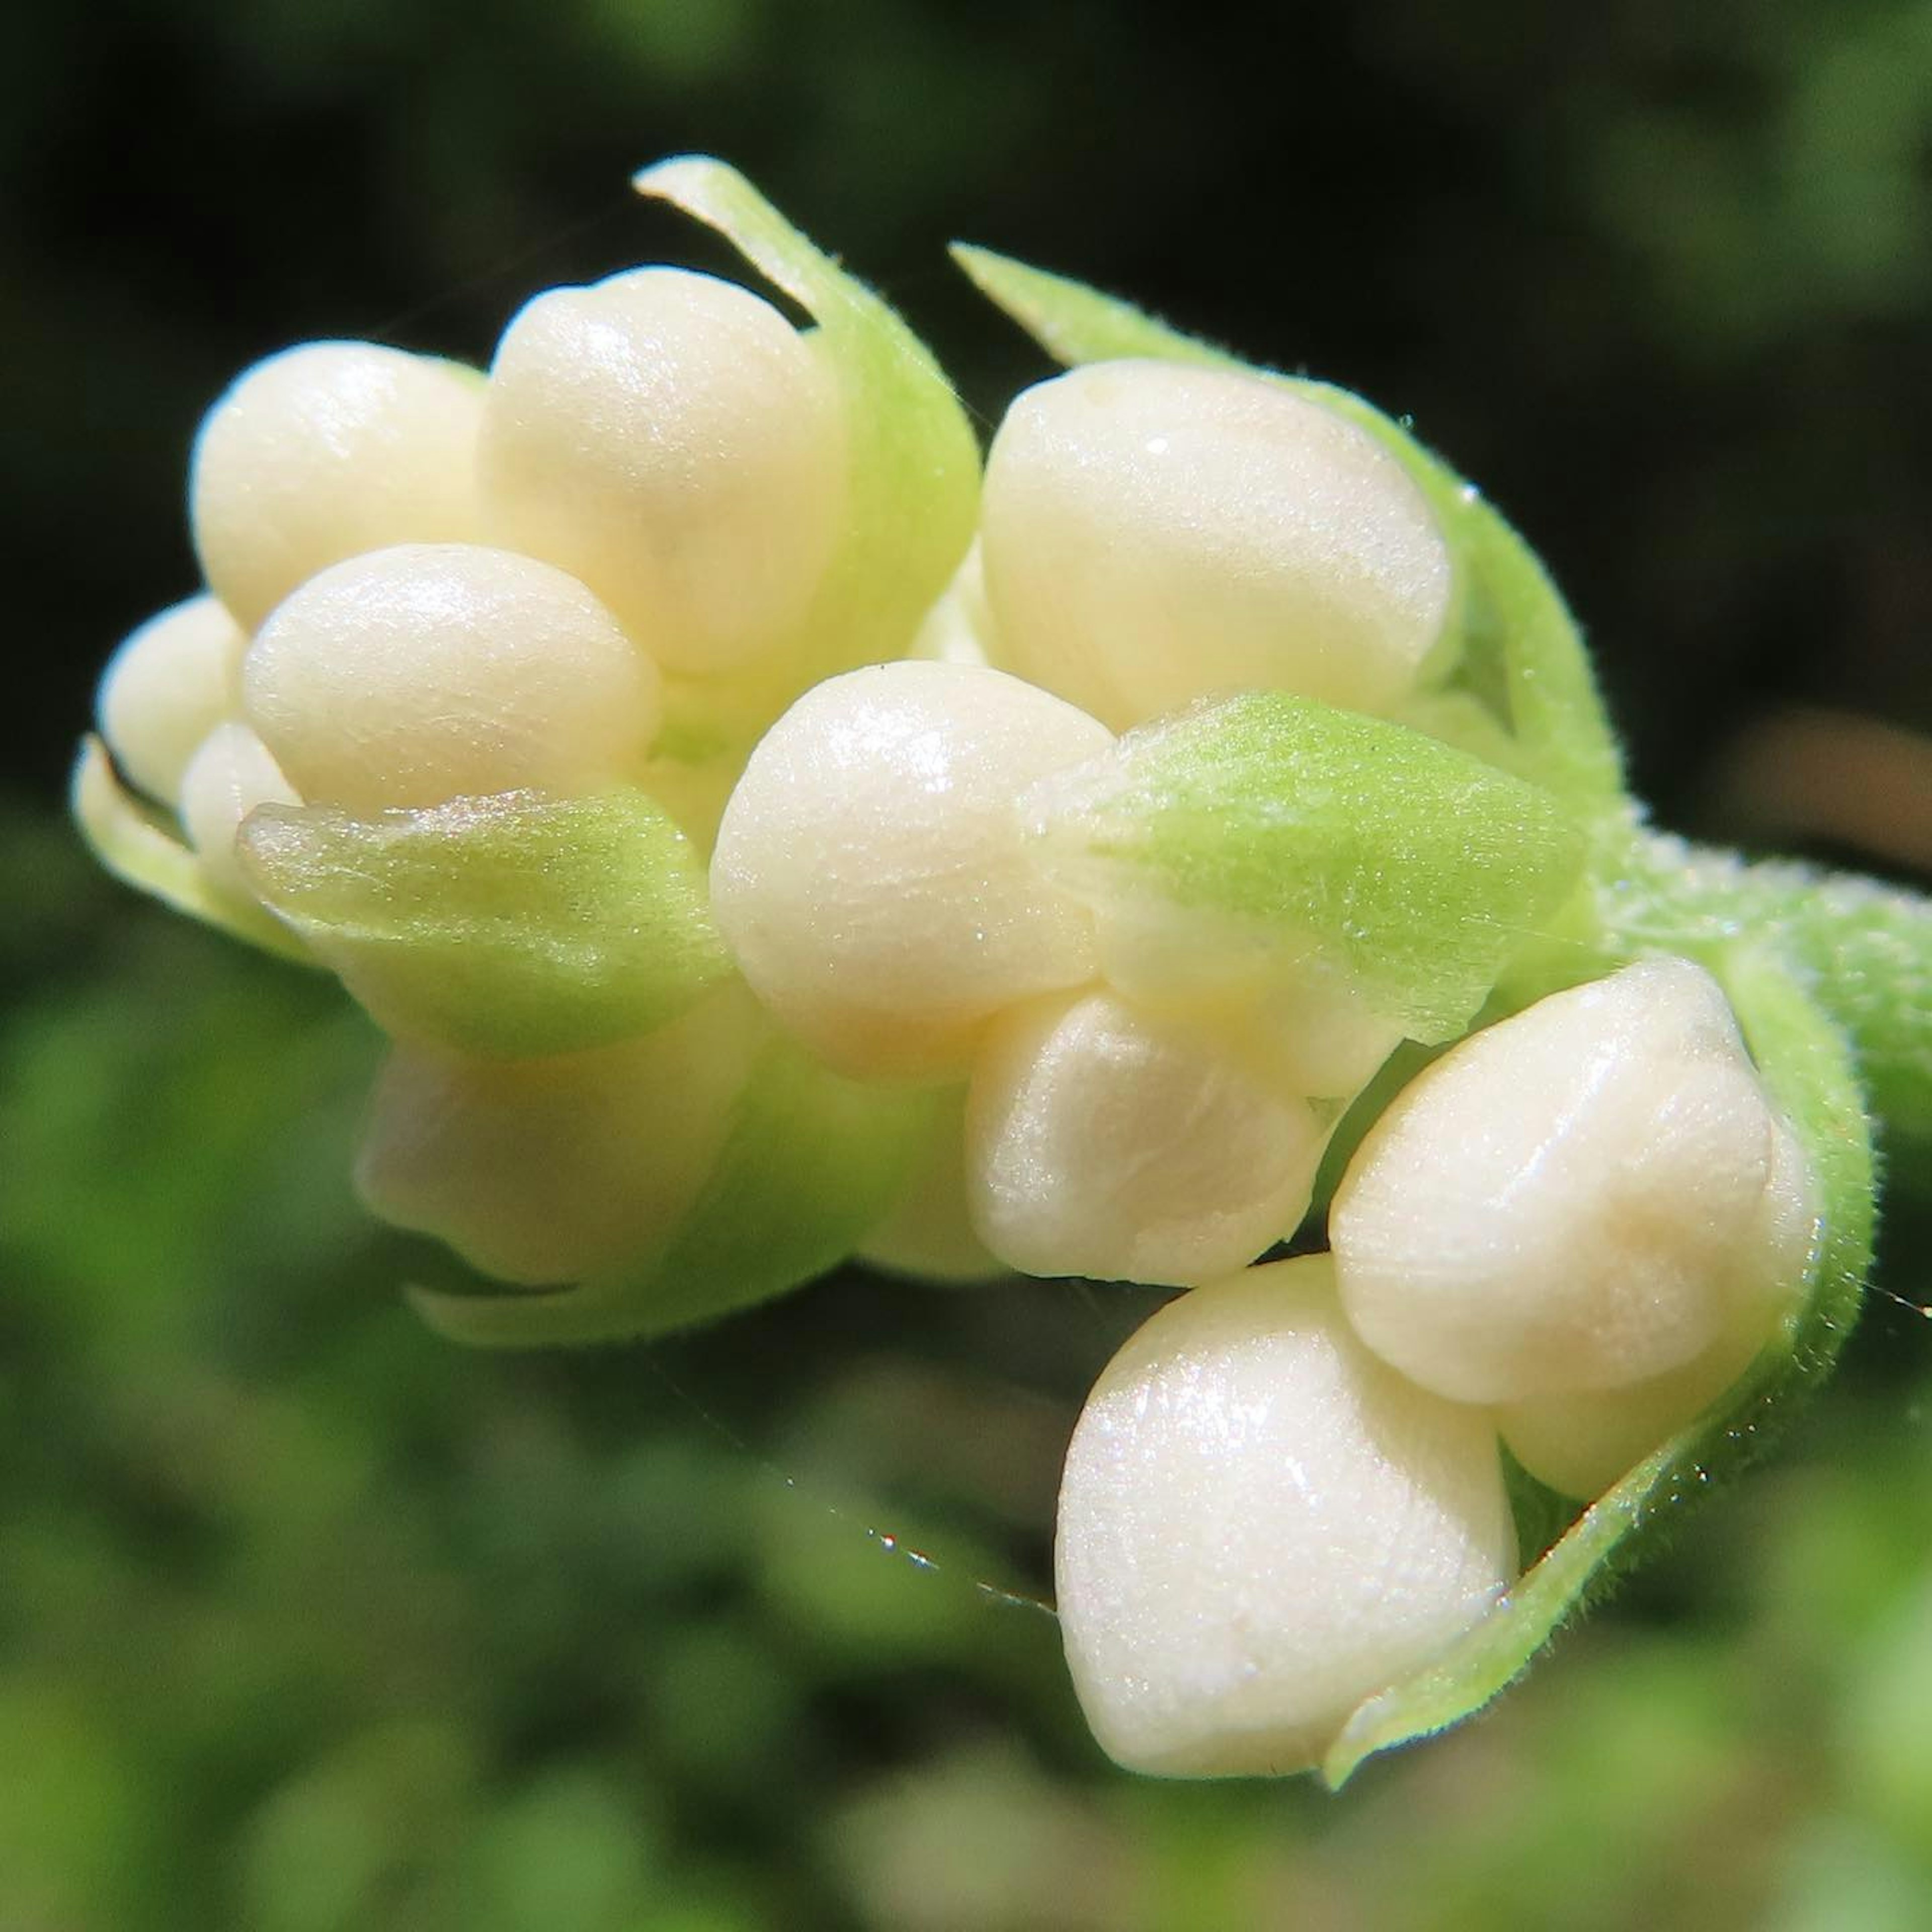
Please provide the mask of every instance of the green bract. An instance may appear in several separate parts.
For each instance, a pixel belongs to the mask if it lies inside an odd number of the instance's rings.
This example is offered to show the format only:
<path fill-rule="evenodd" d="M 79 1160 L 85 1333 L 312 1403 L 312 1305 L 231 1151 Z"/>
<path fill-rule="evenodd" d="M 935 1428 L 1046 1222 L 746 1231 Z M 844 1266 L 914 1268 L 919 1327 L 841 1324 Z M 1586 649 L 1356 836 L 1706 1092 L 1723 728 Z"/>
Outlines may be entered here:
<path fill-rule="evenodd" d="M 289 923 L 391 1034 L 471 1052 L 509 1057 L 561 1054 L 646 1033 L 681 1012 L 731 970 L 729 956 L 710 918 L 702 863 L 688 839 L 648 794 L 634 790 L 568 800 L 526 792 L 459 799 L 442 806 L 361 819 L 322 808 L 264 806 L 250 817 L 241 842 L 244 864 L 265 904 Z"/>
<path fill-rule="evenodd" d="M 742 1091 L 721 1156 L 692 1212 L 655 1252 L 580 1286 L 553 1291 L 495 1291 L 475 1282 L 463 1288 L 416 1286 L 410 1298 L 433 1327 L 456 1340 L 487 1346 L 524 1346 L 588 1342 L 660 1334 L 764 1300 L 824 1273 L 849 1256 L 902 1192 L 939 1118 L 934 1092 L 871 1087 L 836 1075 L 780 1037 L 765 1046 Z"/>
<path fill-rule="evenodd" d="M 1341 973 L 1372 1011 L 1420 1042 L 1442 1042 L 1460 1034 L 1484 1002 L 1505 963 L 1532 938 L 1544 932 L 1580 878 L 1586 842 L 1574 818 L 1552 794 L 1417 731 L 1275 692 L 1204 701 L 1172 720 L 1130 733 L 1113 756 L 1037 788 L 1028 800 L 1044 862 L 1072 889 L 1099 908 L 1143 902 L 1234 920 L 1296 956 L 1311 950 Z"/>
<path fill-rule="evenodd" d="M 913 632 L 964 555 L 974 530 L 980 461 L 970 425 L 946 379 L 923 346 L 887 305 L 801 236 L 734 170 L 707 158 L 687 155 L 641 171 L 633 184 L 640 194 L 669 201 L 722 234 L 760 272 L 813 316 L 848 406 L 850 496 L 844 535 L 791 649 L 776 653 L 771 674 L 673 685 L 670 730 L 659 751 L 668 760 L 700 760 L 722 745 L 741 751 L 800 690 L 841 670 L 904 654 Z"/>

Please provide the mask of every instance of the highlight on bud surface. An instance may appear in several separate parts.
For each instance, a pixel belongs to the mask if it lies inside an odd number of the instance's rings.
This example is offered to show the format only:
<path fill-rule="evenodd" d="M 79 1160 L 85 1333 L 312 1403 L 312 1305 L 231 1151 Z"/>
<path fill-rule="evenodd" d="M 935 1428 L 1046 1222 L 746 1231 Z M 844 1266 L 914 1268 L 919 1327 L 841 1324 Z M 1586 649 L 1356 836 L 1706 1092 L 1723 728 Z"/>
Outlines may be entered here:
<path fill-rule="evenodd" d="M 1552 995 L 1458 1045 L 1405 1090 L 1370 1131 L 1337 1191 L 1330 1220 L 1344 1305 L 1364 1340 L 1402 1372 L 1452 1400 L 1508 1403 L 1623 1387 L 1681 1369 L 1720 1343 L 1743 1310 L 1761 1307 L 1767 1257 L 1755 1233 L 1765 1217 L 1779 1129 L 1722 994 L 1708 974 L 1686 961 L 1656 960 L 1633 965 L 1604 980 Z"/>
<path fill-rule="evenodd" d="M 549 565 L 508 551 L 468 544 L 398 547 L 374 551 L 322 571 L 278 607 L 250 647 L 242 670 L 246 716 L 308 801 L 361 812 L 440 805 L 458 796 L 530 788 L 582 794 L 637 776 L 660 717 L 657 670 L 583 584 Z"/>
<path fill-rule="evenodd" d="M 1094 970 L 1090 920 L 1084 908 L 1035 869 L 1026 851 L 1016 797 L 1037 778 L 1092 757 L 1112 742 L 1106 728 L 1061 700 L 1003 673 L 970 666 L 908 662 L 850 673 L 820 686 L 794 706 L 758 745 L 734 791 L 720 828 L 711 872 L 713 910 L 742 972 L 773 1012 L 832 1063 L 852 1071 L 942 1078 L 964 1072 L 977 1029 L 1014 1000 L 1089 980 Z"/>
<path fill-rule="evenodd" d="M 1304 1215 L 1327 1133 L 1307 1099 L 1273 1087 L 1218 1040 L 1136 1011 L 1112 993 L 1096 992 L 1032 1002 L 997 1020 L 975 1058 L 967 1109 L 966 1163 L 972 1222 L 987 1248 L 1020 1272 L 1180 1285 L 1211 1280 L 1240 1268 L 1293 1231 Z"/>
<path fill-rule="evenodd" d="M 1182 1295 L 1144 1324 L 1103 1371 L 1076 1429 L 1063 1474 L 1054 1568 L 1067 1657 L 1083 1708 L 1102 1748 L 1126 1767 L 1180 1776 L 1287 1772 L 1320 1764 L 1356 1707 L 1426 1664 L 1496 1605 L 1516 1571 L 1515 1537 L 1492 1422 L 1484 1414 L 1410 1384 L 1363 1348 L 1339 1312 L 1327 1258 L 1312 1256 L 1251 1270 Z"/>
<path fill-rule="evenodd" d="M 476 373 L 448 362 L 368 343 L 322 341 L 285 350 L 248 370 L 211 410 L 195 442 L 190 490 L 195 545 L 211 590 L 244 628 L 252 631 L 286 594 L 322 568 L 362 551 L 401 543 L 473 541 L 479 536 L 475 457 L 482 398 Z"/>
<path fill-rule="evenodd" d="M 620 273 L 588 288 L 554 290 L 533 298 L 510 323 L 498 348 L 484 394 L 479 454 L 484 516 L 491 539 L 556 565 L 585 581 L 664 669 L 686 675 L 713 674 L 784 642 L 802 622 L 830 560 L 846 508 L 846 447 L 840 395 L 821 349 L 758 296 L 715 278 L 665 268 Z"/>
<path fill-rule="evenodd" d="M 1277 688 L 1349 709 L 1386 712 L 1412 689 L 1448 617 L 1454 579 L 1451 556 L 1426 500 L 1396 460 L 1358 426 L 1306 397 L 1255 375 L 1134 360 L 1092 363 L 1024 392 L 1010 408 L 989 454 L 982 523 L 986 587 L 998 662 L 1124 730 L 1210 692 Z"/>

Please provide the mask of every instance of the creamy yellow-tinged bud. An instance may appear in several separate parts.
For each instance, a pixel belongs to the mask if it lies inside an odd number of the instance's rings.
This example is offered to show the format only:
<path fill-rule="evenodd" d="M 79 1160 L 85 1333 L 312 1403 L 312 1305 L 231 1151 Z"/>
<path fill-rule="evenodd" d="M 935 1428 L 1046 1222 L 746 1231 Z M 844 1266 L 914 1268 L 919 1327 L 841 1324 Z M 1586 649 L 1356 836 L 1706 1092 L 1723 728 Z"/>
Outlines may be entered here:
<path fill-rule="evenodd" d="M 1018 999 L 1087 980 L 1094 969 L 1089 914 L 1035 871 L 1028 855 L 1016 800 L 1038 776 L 1096 755 L 1112 742 L 1105 727 L 1054 697 L 998 671 L 968 666 L 904 661 L 852 672 L 820 684 L 792 706 L 755 749 L 723 815 L 711 871 L 713 911 L 746 979 L 778 1017 L 834 1064 L 850 1072 L 941 1077 L 964 1074 L 976 1030 L 991 1015 Z"/>
<path fill-rule="evenodd" d="M 472 541 L 480 535 L 476 488 L 476 436 L 482 411 L 482 382 L 475 373 L 442 361 L 364 342 L 319 342 L 292 348 L 256 364 L 238 380 L 205 418 L 191 459 L 190 505 L 195 542 L 210 587 L 244 628 L 253 631 L 284 597 L 322 568 L 365 550 L 401 543 Z"/>
<path fill-rule="evenodd" d="M 1336 1307 L 1328 1258 L 1310 1256 L 1253 1270 L 1178 1298 L 1138 1330 L 1102 1374 L 1073 1433 L 1061 1484 L 1056 1554 L 1058 1606 L 1069 1661 L 1082 1706 L 1102 1747 L 1126 1768 L 1180 1776 L 1286 1773 L 1318 1762 L 1357 1705 L 1428 1661 L 1492 1605 L 1515 1572 L 1515 1542 L 1492 1426 L 1482 1412 L 1447 1402 L 1405 1381 L 1362 1348 Z"/>
<path fill-rule="evenodd" d="M 1454 577 L 1447 546 L 1425 500 L 1399 464 L 1366 431 L 1282 385 L 1254 376 L 1154 362 L 1089 364 L 1024 392 L 1011 406 L 990 450 L 983 498 L 981 542 L 999 662 L 1123 730 L 1208 693 L 1240 688 L 1278 688 L 1350 709 L 1385 712 L 1408 694 L 1447 620 Z"/>
<path fill-rule="evenodd" d="M 1428 1069 L 1386 1110 L 1352 1160 L 1331 1208 L 1330 1232 L 1345 1306 L 1368 1345 L 1423 1385 L 1460 1400 L 1510 1402 L 1618 1387 L 1681 1368 L 1718 1342 L 1730 1322 L 1732 1268 L 1760 1214 L 1772 1170 L 1774 1120 L 1722 993 L 1708 974 L 1687 961 L 1660 958 L 1555 995 L 1468 1039 Z"/>
<path fill-rule="evenodd" d="M 1033 1002 L 994 1022 L 975 1058 L 967 1116 L 968 1197 L 980 1238 L 1010 1265 L 1024 1273 L 1184 1285 L 1212 1280 L 1240 1268 L 1292 1232 L 1306 1212 L 1326 1132 L 1306 1100 L 1269 1086 L 1215 1040 L 1132 1008 L 1111 992 Z"/>
<path fill-rule="evenodd" d="M 303 801 L 256 733 L 238 722 L 217 724 L 197 749 L 183 776 L 176 803 L 184 830 L 208 881 L 232 897 L 251 902 L 255 896 L 236 856 L 236 841 L 243 821 L 259 805 L 295 805 Z"/>
<path fill-rule="evenodd" d="M 202 595 L 172 607 L 141 625 L 121 646 L 103 676 L 98 706 L 100 728 L 120 767 L 136 786 L 160 802 L 175 801 L 190 760 L 210 732 L 239 709 L 239 664 L 247 640 L 228 612 L 214 598 Z"/>
<path fill-rule="evenodd" d="M 730 670 L 782 642 L 802 617 L 832 553 L 845 500 L 845 432 L 838 384 L 816 347 L 770 304 L 733 284 L 680 270 L 658 268 L 628 272 L 586 288 L 557 289 L 535 298 L 514 319 L 500 344 L 488 386 L 479 455 L 484 507 L 492 539 L 545 559 L 583 578 L 667 670 L 694 676 Z"/>
<path fill-rule="evenodd" d="M 1808 1265 L 1820 1232 L 1816 1184 L 1804 1150 L 1787 1124 L 1774 1121 L 1771 1173 L 1756 1218 L 1740 1243 L 1726 1281 L 1730 1316 L 1718 1340 L 1690 1362 L 1660 1376 L 1614 1389 L 1570 1392 L 1561 1396 L 1504 1406 L 1497 1413 L 1502 1432 L 1513 1454 L 1530 1473 L 1562 1494 L 1587 1499 L 1601 1494 L 1641 1459 L 1692 1421 L 1736 1382 L 1756 1355 L 1798 1312 Z"/>
<path fill-rule="evenodd" d="M 490 1276 L 524 1286 L 562 1284 L 652 1256 L 692 1210 L 720 1154 L 750 1067 L 756 1012 L 740 990 L 726 989 L 668 1026 L 624 1045 L 554 1059 L 514 1061 L 475 1060 L 398 1046 L 379 1077 L 357 1162 L 356 1184 L 370 1207 L 387 1221 L 439 1237 Z"/>
<path fill-rule="evenodd" d="M 319 574 L 279 606 L 243 661 L 246 715 L 308 800 L 359 812 L 435 806 L 458 796 L 532 788 L 578 796 L 636 776 L 660 720 L 660 683 L 656 669 L 584 584 L 551 566 L 505 550 L 457 544 L 398 547 L 358 556 Z"/>

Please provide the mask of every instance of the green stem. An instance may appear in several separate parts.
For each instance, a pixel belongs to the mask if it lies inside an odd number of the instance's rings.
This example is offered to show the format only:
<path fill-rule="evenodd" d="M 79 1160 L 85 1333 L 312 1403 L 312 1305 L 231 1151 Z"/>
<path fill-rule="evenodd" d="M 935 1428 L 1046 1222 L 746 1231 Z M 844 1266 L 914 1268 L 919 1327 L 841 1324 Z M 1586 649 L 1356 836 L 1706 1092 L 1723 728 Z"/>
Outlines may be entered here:
<path fill-rule="evenodd" d="M 1864 879 L 1783 862 L 1754 862 L 1658 833 L 1639 832 L 1622 875 L 1604 890 L 1599 908 L 1604 924 L 1624 940 L 1699 956 L 1762 946 L 1796 975 L 1823 1012 L 1844 1031 L 1856 1054 L 1870 1110 L 1894 1132 L 1932 1140 L 1932 898 Z"/>

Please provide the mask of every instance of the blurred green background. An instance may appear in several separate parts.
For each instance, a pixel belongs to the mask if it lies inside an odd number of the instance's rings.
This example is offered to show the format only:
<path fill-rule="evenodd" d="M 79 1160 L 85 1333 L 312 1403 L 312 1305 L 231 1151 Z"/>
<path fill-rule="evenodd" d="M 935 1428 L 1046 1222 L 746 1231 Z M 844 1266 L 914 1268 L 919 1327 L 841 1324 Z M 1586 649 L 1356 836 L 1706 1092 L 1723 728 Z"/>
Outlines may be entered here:
<path fill-rule="evenodd" d="M 0 491 L 17 694 L 0 715 L 0 1927 L 10 1932 L 159 1928 L 712 1932 L 747 1928 L 1915 1928 L 1932 1924 L 1932 1322 L 1877 1299 L 1830 1394 L 1760 1472 L 1477 1726 L 1366 1772 L 1353 1787 L 1161 1786 L 1112 1773 L 1082 1732 L 1038 1594 L 1046 1592 L 1053 1480 L 1082 1388 L 1142 1311 L 1134 1298 L 1016 1286 L 976 1296 L 843 1276 L 709 1334 L 656 1348 L 499 1360 L 436 1342 L 396 1302 L 398 1254 L 350 1198 L 346 1155 L 376 1043 L 326 990 L 172 922 L 94 874 L 64 825 L 58 794 L 100 662 L 129 627 L 192 587 L 182 471 L 198 414 L 243 363 L 304 336 L 360 334 L 479 358 L 524 293 L 648 258 L 722 262 L 694 232 L 623 193 L 632 167 L 682 148 L 724 153 L 909 313 L 986 417 L 1042 367 L 945 264 L 955 235 L 1086 275 L 1257 356 L 1362 388 L 1478 478 L 1546 554 L 1589 625 L 1642 788 L 1681 830 L 1803 849 L 1924 882 L 1932 843 L 1932 5 L 1619 0 L 1588 10 L 1400 0 L 1272 14 L 1016 0 L 481 0 L 464 9 L 358 0 L 125 3 L 15 11 L 0 72 Z M 1894 1148 L 1882 1279 L 1900 1296 L 1932 1297 L 1924 1149 Z"/>

